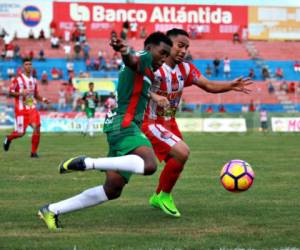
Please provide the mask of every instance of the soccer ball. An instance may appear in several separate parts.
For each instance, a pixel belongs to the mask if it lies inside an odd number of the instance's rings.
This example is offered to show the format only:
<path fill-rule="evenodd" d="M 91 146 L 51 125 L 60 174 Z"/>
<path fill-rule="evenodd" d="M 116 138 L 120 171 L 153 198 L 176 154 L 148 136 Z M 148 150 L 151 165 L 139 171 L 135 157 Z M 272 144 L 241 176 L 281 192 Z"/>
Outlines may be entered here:
<path fill-rule="evenodd" d="M 255 175 L 253 170 L 249 163 L 246 162 L 242 160 L 231 160 L 223 166 L 223 167 L 220 174 L 220 180 L 225 189 L 232 192 L 238 192 L 245 191 L 250 188 L 253 183 Z"/>

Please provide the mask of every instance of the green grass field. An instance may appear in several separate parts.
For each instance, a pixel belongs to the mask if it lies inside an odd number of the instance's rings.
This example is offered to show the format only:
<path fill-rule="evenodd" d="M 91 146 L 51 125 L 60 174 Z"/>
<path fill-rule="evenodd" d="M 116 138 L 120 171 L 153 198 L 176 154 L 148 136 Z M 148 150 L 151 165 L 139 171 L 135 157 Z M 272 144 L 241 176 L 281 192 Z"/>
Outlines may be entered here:
<path fill-rule="evenodd" d="M 186 133 L 185 138 L 191 149 L 190 159 L 173 193 L 177 205 L 182 214 L 181 219 L 170 218 L 158 209 L 151 208 L 148 204 L 148 198 L 155 189 L 161 166 L 154 176 L 134 176 L 120 198 L 102 205 L 59 217 L 65 229 L 58 233 L 49 232 L 43 223 L 36 216 L 38 208 L 46 203 L 60 200 L 76 194 L 86 189 L 103 183 L 104 174 L 97 171 L 75 173 L 59 176 L 57 169 L 58 163 L 63 159 L 80 154 L 86 154 L 90 156 L 105 156 L 107 148 L 104 134 L 93 138 L 83 137 L 78 134 L 43 134 L 40 146 L 40 159 L 30 159 L 30 138 L 27 136 L 12 143 L 10 152 L 0 152 L 1 165 L 0 184 L 0 249 L 149 249 L 153 250 L 170 249 L 300 249 L 300 169 L 299 160 L 300 134 L 261 134 L 257 133 L 237 134 L 224 134 Z M 253 166 L 256 176 L 253 186 L 247 192 L 238 194 L 225 191 L 219 182 L 219 173 L 224 163 L 237 158 L 246 160 Z M 4 138 L 4 132 L 0 132 L 0 137 Z"/>

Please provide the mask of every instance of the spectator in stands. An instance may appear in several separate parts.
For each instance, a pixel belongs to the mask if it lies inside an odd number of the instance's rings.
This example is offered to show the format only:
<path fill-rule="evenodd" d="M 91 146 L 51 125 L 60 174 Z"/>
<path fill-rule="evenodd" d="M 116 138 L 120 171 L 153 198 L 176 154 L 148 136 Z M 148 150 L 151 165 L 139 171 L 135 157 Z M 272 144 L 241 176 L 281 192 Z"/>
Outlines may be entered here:
<path fill-rule="evenodd" d="M 262 76 L 265 81 L 267 79 L 270 78 L 270 74 L 267 68 L 265 67 L 263 67 L 262 70 Z"/>
<path fill-rule="evenodd" d="M 53 36 L 50 38 L 51 48 L 58 49 L 59 47 L 59 38 L 57 36 Z"/>
<path fill-rule="evenodd" d="M 282 81 L 284 82 L 281 82 L 280 87 L 280 91 L 282 91 L 286 93 L 288 93 L 288 85 L 286 81 Z"/>
<path fill-rule="evenodd" d="M 224 62 L 224 73 L 226 78 L 229 78 L 231 70 L 230 63 L 230 59 L 227 57 L 225 57 L 223 64 Z"/>
<path fill-rule="evenodd" d="M 38 37 L 39 40 L 45 40 L 45 34 L 43 29 L 41 29 Z"/>
<path fill-rule="evenodd" d="M 241 110 L 243 113 L 249 112 L 248 111 L 248 106 L 245 104 L 243 104 Z"/>
<path fill-rule="evenodd" d="M 71 34 L 69 30 L 65 30 L 64 33 L 64 40 L 66 43 L 70 42 L 71 38 Z"/>
<path fill-rule="evenodd" d="M 4 38 L 7 34 L 8 36 L 8 34 L 4 28 L 2 28 L 0 32 L 0 38 Z"/>
<path fill-rule="evenodd" d="M 213 60 L 214 70 L 215 76 L 218 76 L 219 75 L 219 71 L 220 61 L 217 57 Z"/>
<path fill-rule="evenodd" d="M 72 34 L 72 41 L 75 42 L 79 42 L 80 38 L 79 40 L 80 36 L 80 31 L 78 27 L 76 27 Z"/>
<path fill-rule="evenodd" d="M 79 100 L 81 99 L 81 95 L 79 91 L 75 88 L 73 88 L 72 99 L 72 110 L 74 111 L 78 111 L 78 110 L 80 106 L 79 103 L 80 105 Z"/>
<path fill-rule="evenodd" d="M 6 51 L 8 45 L 12 42 L 12 38 L 8 35 L 10 34 L 6 34 L 3 39 L 5 48 Z"/>
<path fill-rule="evenodd" d="M 249 78 L 254 79 L 255 77 L 255 73 L 253 68 L 250 68 L 248 76 Z"/>
<path fill-rule="evenodd" d="M 59 90 L 58 93 L 58 111 L 63 111 L 66 107 L 66 102 L 67 104 L 66 98 L 66 94 L 65 87 L 62 85 Z"/>
<path fill-rule="evenodd" d="M 239 32 L 238 31 L 234 33 L 233 34 L 233 41 L 234 45 L 236 43 L 241 43 Z"/>
<path fill-rule="evenodd" d="M 86 42 L 85 42 L 83 46 L 83 52 L 84 56 L 83 54 L 85 60 L 87 60 L 90 56 L 90 52 L 91 48 L 89 44 Z"/>
<path fill-rule="evenodd" d="M 59 73 L 57 69 L 55 68 L 57 67 L 53 67 L 51 70 L 51 76 L 53 80 L 58 80 L 59 78 Z"/>
<path fill-rule="evenodd" d="M 248 39 L 248 28 L 246 24 L 242 29 L 241 33 L 242 31 L 242 41 L 247 41 Z"/>
<path fill-rule="evenodd" d="M 130 22 L 130 36 L 132 39 L 136 39 L 137 38 L 138 24 L 137 22 Z"/>
<path fill-rule="evenodd" d="M 213 108 L 210 104 L 205 111 L 207 113 L 213 113 Z"/>
<path fill-rule="evenodd" d="M 68 73 L 73 73 L 74 71 L 74 63 L 73 62 L 69 60 L 66 64 L 66 66 Z"/>
<path fill-rule="evenodd" d="M 283 77 L 283 72 L 282 68 L 278 67 L 276 70 L 275 75 L 277 78 L 282 79 Z"/>
<path fill-rule="evenodd" d="M 223 113 L 227 112 L 226 111 L 226 110 L 223 104 L 220 104 L 218 110 L 218 112 Z"/>
<path fill-rule="evenodd" d="M 255 101 L 251 100 L 249 106 L 249 112 L 255 112 L 256 108 L 255 107 L 254 102 Z"/>
<path fill-rule="evenodd" d="M 14 59 L 17 60 L 21 59 L 20 52 L 20 48 L 18 44 L 15 44 L 14 49 Z"/>
<path fill-rule="evenodd" d="M 86 42 L 86 36 L 85 31 L 80 31 L 79 41 L 82 45 L 83 44 Z"/>
<path fill-rule="evenodd" d="M 64 46 L 64 50 L 67 61 L 68 60 L 71 58 L 71 48 L 70 43 L 67 42 Z"/>
<path fill-rule="evenodd" d="M 297 61 L 295 61 L 294 66 L 294 71 L 296 72 L 300 72 L 300 63 Z"/>
<path fill-rule="evenodd" d="M 38 60 L 41 61 L 45 61 L 44 52 L 44 51 L 42 48 L 39 52 L 39 56 Z"/>
<path fill-rule="evenodd" d="M 88 71 L 93 69 L 92 59 L 88 58 L 87 58 L 85 62 L 87 72 Z"/>
<path fill-rule="evenodd" d="M 37 70 L 34 68 L 33 67 L 31 73 L 34 78 L 37 78 Z"/>
<path fill-rule="evenodd" d="M 15 71 L 13 67 L 8 67 L 7 70 L 7 75 L 9 79 L 10 79 L 15 76 Z"/>
<path fill-rule="evenodd" d="M 190 25 L 189 28 L 189 34 L 191 39 L 196 39 L 197 37 L 197 27 L 194 25 Z"/>
<path fill-rule="evenodd" d="M 48 75 L 46 71 L 45 70 L 42 72 L 41 79 L 41 83 L 44 85 L 48 84 Z"/>
<path fill-rule="evenodd" d="M 11 43 L 9 43 L 6 47 L 6 59 L 12 59 L 14 56 L 14 45 Z"/>
<path fill-rule="evenodd" d="M 34 34 L 32 29 L 29 30 L 28 38 L 31 39 L 35 39 Z"/>
<path fill-rule="evenodd" d="M 56 22 L 53 20 L 52 20 L 50 24 L 50 33 L 51 37 L 56 34 L 57 26 Z"/>
<path fill-rule="evenodd" d="M 296 89 L 295 82 L 290 82 L 288 85 L 288 93 L 295 93 Z"/>
<path fill-rule="evenodd" d="M 6 52 L 5 48 L 2 48 L 1 53 L 1 58 L 3 61 L 6 57 Z"/>
<path fill-rule="evenodd" d="M 140 37 L 141 39 L 145 39 L 147 35 L 147 32 L 145 27 L 143 25 L 140 30 Z"/>
<path fill-rule="evenodd" d="M 260 125 L 261 123 L 260 131 L 265 132 L 267 132 L 268 128 L 268 117 L 266 109 L 262 108 L 260 111 L 259 116 L 260 114 Z"/>
<path fill-rule="evenodd" d="M 80 43 L 81 42 L 76 42 L 74 46 L 75 59 L 80 59 L 80 53 L 82 49 Z"/>
<path fill-rule="evenodd" d="M 34 51 L 32 50 L 30 50 L 28 56 L 30 60 L 33 60 L 34 58 Z"/>
<path fill-rule="evenodd" d="M 207 66 L 205 70 L 205 73 L 207 77 L 211 77 L 212 73 L 211 67 L 210 64 L 207 64 Z"/>
<path fill-rule="evenodd" d="M 299 96 L 300 92 L 300 82 L 298 82 L 297 85 L 296 90 L 296 92 Z"/>
<path fill-rule="evenodd" d="M 268 83 L 268 90 L 269 94 L 270 94 L 274 93 L 275 89 L 271 81 Z"/>
<path fill-rule="evenodd" d="M 100 60 L 97 58 L 94 59 L 93 68 L 95 70 L 99 70 L 100 68 Z"/>

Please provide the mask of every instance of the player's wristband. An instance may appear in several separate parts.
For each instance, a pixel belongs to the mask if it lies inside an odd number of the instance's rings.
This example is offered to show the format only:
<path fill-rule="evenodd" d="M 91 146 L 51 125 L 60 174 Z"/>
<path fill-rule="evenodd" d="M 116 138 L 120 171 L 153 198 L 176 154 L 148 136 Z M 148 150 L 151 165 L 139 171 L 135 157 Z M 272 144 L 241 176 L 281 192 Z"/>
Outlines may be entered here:
<path fill-rule="evenodd" d="M 128 45 L 125 52 L 121 52 L 121 55 L 124 56 L 131 54 L 130 53 L 130 49 Z"/>

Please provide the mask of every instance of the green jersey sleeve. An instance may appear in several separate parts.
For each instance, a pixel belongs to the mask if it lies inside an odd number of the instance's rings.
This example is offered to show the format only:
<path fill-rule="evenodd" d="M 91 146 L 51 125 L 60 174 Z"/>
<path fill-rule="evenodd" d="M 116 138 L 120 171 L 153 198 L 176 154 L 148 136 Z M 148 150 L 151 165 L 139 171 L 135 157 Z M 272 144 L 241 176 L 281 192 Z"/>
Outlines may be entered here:
<path fill-rule="evenodd" d="M 137 56 L 139 60 L 138 61 L 138 72 L 143 75 L 145 74 L 147 68 L 150 69 L 152 69 L 152 60 L 153 62 L 152 54 L 150 52 L 146 51 L 139 51 L 141 52 L 136 52 L 136 56 Z"/>

